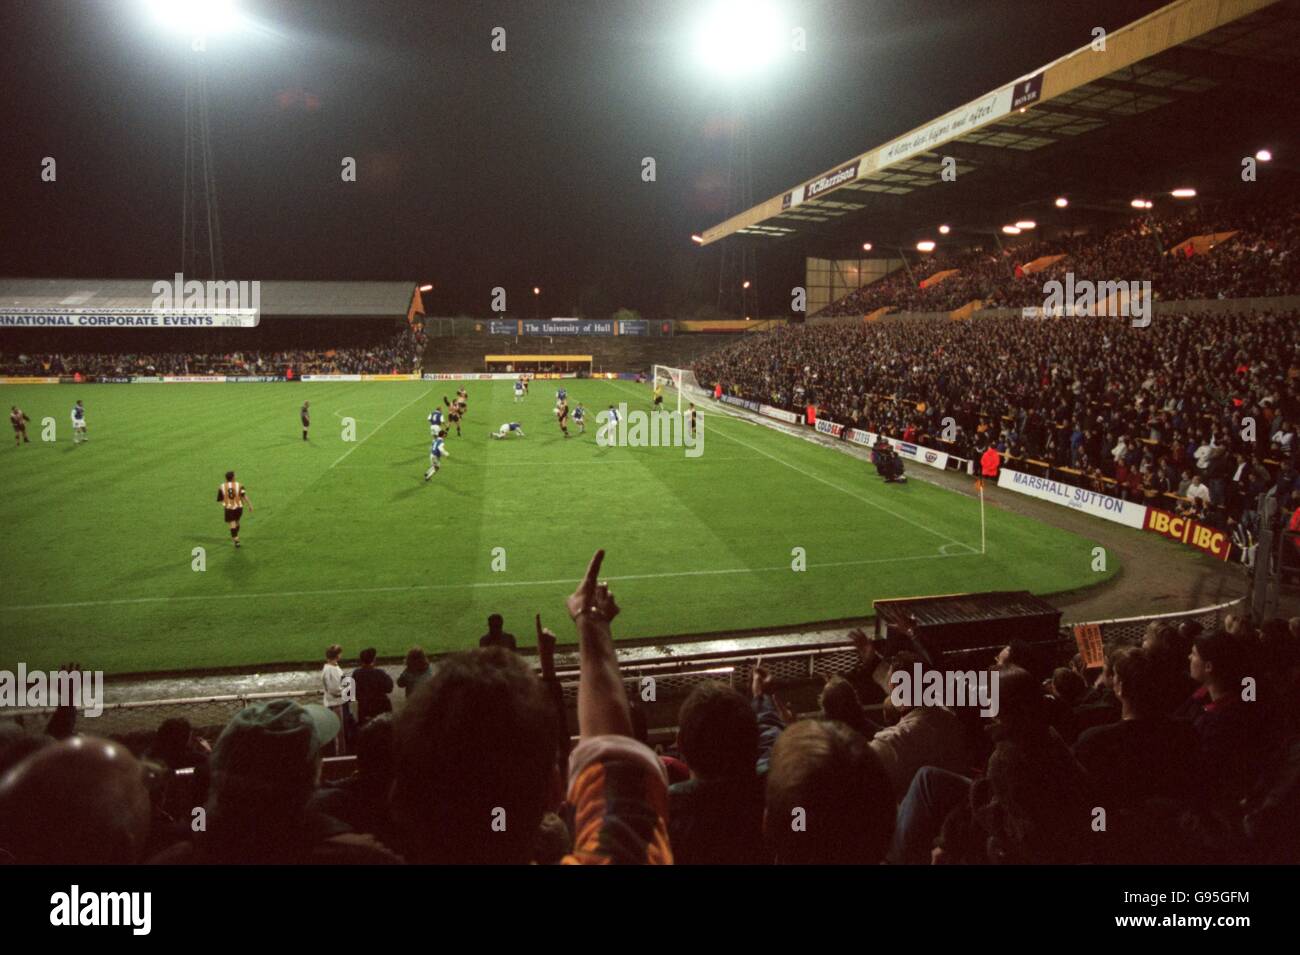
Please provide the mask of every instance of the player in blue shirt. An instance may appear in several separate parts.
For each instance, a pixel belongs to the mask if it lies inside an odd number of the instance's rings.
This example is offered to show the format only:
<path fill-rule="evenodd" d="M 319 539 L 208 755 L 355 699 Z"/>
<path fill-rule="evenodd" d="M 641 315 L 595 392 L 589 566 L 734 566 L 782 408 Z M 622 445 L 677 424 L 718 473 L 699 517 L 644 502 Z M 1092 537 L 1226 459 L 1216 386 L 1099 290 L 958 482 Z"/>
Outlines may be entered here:
<path fill-rule="evenodd" d="M 522 378 L 515 380 L 514 387 L 514 400 L 517 402 L 523 400 L 525 389 L 525 384 Z"/>
<path fill-rule="evenodd" d="M 490 437 L 497 439 L 502 439 L 513 433 L 521 437 L 526 437 L 519 422 L 509 422 L 501 425 L 497 432 L 490 433 Z"/>
<path fill-rule="evenodd" d="M 567 389 L 561 386 L 556 393 L 556 399 L 557 405 L 567 400 Z"/>
<path fill-rule="evenodd" d="M 430 466 L 424 475 L 424 481 L 429 481 L 439 470 L 443 459 L 450 455 L 445 448 L 444 439 L 447 433 L 445 430 L 435 431 L 430 450 Z"/>
<path fill-rule="evenodd" d="M 74 444 L 82 443 L 83 441 L 87 440 L 85 412 L 82 401 L 77 400 L 71 413 L 71 419 L 73 431 Z"/>
<path fill-rule="evenodd" d="M 431 428 L 431 435 L 435 437 L 443 430 L 443 412 L 440 407 L 436 407 L 428 417 Z"/>
<path fill-rule="evenodd" d="M 580 401 L 574 409 L 572 414 L 574 422 L 577 424 L 579 433 L 585 433 L 585 410 Z"/>

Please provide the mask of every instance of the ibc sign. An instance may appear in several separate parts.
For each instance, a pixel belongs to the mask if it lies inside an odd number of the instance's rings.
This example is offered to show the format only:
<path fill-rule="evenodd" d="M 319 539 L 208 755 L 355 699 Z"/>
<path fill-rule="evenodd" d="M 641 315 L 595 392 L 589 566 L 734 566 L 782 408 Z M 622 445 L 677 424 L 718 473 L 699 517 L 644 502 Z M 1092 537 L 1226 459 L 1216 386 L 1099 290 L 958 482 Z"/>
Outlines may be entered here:
<path fill-rule="evenodd" d="M 1194 547 L 1225 561 L 1229 559 L 1230 541 L 1225 533 L 1187 518 L 1183 518 L 1155 508 L 1147 508 L 1146 529 Z"/>

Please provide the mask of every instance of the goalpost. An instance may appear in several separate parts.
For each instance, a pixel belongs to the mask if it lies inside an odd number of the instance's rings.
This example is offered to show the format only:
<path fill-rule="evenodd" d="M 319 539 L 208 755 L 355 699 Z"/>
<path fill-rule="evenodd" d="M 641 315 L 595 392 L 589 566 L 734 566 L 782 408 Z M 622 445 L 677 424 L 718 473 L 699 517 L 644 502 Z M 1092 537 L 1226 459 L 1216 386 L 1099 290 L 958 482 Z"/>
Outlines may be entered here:
<path fill-rule="evenodd" d="M 712 397 L 709 392 L 700 386 L 691 370 L 656 364 L 653 368 L 653 383 L 655 387 L 663 386 L 667 398 L 671 399 L 674 392 L 676 396 L 676 410 L 681 413 L 684 401 L 689 402 L 701 397 Z"/>

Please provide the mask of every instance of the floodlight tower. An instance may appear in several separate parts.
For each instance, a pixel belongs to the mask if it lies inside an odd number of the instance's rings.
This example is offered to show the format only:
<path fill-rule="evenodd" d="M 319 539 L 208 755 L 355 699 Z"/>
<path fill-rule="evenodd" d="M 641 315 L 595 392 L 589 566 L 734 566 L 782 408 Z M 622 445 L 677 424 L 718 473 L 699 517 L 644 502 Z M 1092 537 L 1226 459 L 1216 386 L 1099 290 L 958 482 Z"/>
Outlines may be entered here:
<path fill-rule="evenodd" d="M 216 280 L 223 277 L 222 242 L 212 149 L 207 78 L 203 51 L 196 48 L 189 65 L 185 98 L 184 196 L 182 218 L 182 272 L 191 278 Z"/>
<path fill-rule="evenodd" d="M 703 67 L 723 80 L 729 88 L 731 111 L 727 180 L 726 217 L 731 217 L 753 206 L 753 175 L 750 103 L 753 79 L 783 52 L 787 33 L 781 12 L 774 0 L 718 0 L 704 13 L 695 34 L 695 56 Z M 719 269 L 718 310 L 752 317 L 758 304 L 758 277 L 755 246 L 743 237 L 721 244 Z"/>
<path fill-rule="evenodd" d="M 185 126 L 181 258 L 181 270 L 188 278 L 220 280 L 224 272 L 221 232 L 212 145 L 206 55 L 209 38 L 233 29 L 240 19 L 233 0 L 146 0 L 157 23 L 169 32 L 185 38 L 189 45 L 185 94 Z"/>
<path fill-rule="evenodd" d="M 721 313 L 737 311 L 743 318 L 752 316 L 756 310 L 758 277 L 755 246 L 745 237 L 733 237 L 731 241 L 721 242 L 717 307 Z M 738 214 L 753 206 L 752 158 L 750 125 L 743 94 L 739 93 L 734 97 L 729 146 L 725 219 Z"/>

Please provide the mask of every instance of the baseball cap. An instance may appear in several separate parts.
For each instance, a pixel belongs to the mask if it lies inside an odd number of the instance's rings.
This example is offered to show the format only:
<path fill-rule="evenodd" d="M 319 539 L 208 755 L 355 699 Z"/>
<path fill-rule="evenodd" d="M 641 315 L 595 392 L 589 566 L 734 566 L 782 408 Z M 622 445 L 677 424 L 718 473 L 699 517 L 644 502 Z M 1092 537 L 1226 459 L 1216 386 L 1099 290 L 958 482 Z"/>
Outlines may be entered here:
<path fill-rule="evenodd" d="M 286 698 L 255 703 L 240 710 L 226 726 L 214 747 L 211 768 L 214 786 L 220 788 L 223 782 L 241 780 L 271 787 L 297 785 L 314 767 L 315 761 L 324 746 L 335 738 L 341 727 L 340 720 L 333 712 L 318 704 L 299 704 Z"/>

